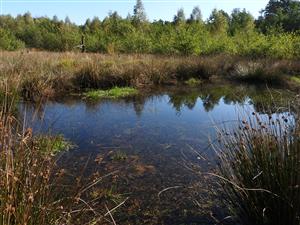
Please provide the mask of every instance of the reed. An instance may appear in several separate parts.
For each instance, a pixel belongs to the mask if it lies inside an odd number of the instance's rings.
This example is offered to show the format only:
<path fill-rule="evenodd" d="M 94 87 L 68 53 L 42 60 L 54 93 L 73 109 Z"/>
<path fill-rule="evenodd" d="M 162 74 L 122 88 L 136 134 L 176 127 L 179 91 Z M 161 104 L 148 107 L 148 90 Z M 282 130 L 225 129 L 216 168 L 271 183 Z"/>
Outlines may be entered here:
<path fill-rule="evenodd" d="M 269 225 L 280 225 L 284 224 L 295 225 L 299 225 L 300 221 L 300 172 L 300 157 L 299 120 L 297 116 L 285 113 L 280 116 L 272 116 L 266 117 L 253 113 L 248 120 L 241 121 L 239 128 L 231 132 L 225 131 L 220 132 L 221 149 L 218 150 L 219 162 L 219 173 L 213 175 L 220 178 L 220 183 L 224 190 L 226 201 L 237 221 L 243 224 L 260 225 L 264 224 Z"/>

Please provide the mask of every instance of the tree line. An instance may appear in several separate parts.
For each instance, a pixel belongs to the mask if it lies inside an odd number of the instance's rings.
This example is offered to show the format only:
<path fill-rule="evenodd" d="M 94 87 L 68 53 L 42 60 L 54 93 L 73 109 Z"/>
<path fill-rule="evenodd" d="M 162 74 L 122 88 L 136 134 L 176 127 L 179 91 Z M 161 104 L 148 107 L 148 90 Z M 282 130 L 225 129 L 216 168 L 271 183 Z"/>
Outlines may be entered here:
<path fill-rule="evenodd" d="M 98 17 L 86 20 L 85 24 L 79 25 L 73 24 L 67 16 L 63 22 L 55 16 L 51 19 L 46 17 L 33 18 L 30 13 L 13 17 L 9 15 L 0 15 L 0 48 L 6 50 L 14 50 L 24 48 L 33 48 L 52 51 L 70 51 L 75 50 L 79 47 L 82 36 L 84 36 L 86 52 L 114 53 L 141 53 L 162 54 L 205 55 L 222 53 L 256 57 L 300 58 L 300 2 L 295 0 L 270 0 L 266 7 L 261 12 L 261 16 L 256 19 L 245 9 L 234 9 L 230 15 L 222 10 L 214 9 L 207 20 L 203 20 L 201 11 L 198 6 L 194 7 L 190 15 L 186 16 L 183 8 L 179 9 L 174 17 L 173 21 L 165 21 L 161 20 L 149 22 L 141 0 L 137 0 L 133 10 L 133 14 L 123 18 L 116 12 L 110 12 L 108 16 L 101 21 Z"/>

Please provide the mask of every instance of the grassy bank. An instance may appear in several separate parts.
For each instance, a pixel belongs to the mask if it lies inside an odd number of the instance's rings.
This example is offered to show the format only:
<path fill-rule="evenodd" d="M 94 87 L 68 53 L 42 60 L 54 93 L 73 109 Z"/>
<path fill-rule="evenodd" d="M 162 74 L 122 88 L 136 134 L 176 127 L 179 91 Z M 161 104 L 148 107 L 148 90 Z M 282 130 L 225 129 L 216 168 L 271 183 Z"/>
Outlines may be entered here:
<path fill-rule="evenodd" d="M 288 60 L 271 60 L 265 59 L 257 60 L 225 55 L 219 55 L 207 57 L 198 57 L 143 55 L 111 55 L 68 53 L 26 52 L 1 52 L 0 59 L 1 63 L 0 70 L 1 80 L 8 80 L 7 84 L 11 87 L 21 96 L 26 99 L 34 100 L 44 97 L 51 97 L 69 94 L 73 92 L 83 92 L 89 89 L 107 89 L 116 86 L 122 87 L 127 86 L 139 88 L 140 87 L 150 87 L 154 85 L 158 85 L 183 83 L 193 78 L 197 80 L 213 80 L 216 76 L 225 79 L 231 79 L 240 80 L 248 82 L 285 84 L 290 82 L 291 75 L 296 76 L 300 74 L 300 62 Z M 5 88 L 6 87 L 2 87 L 2 92 Z"/>

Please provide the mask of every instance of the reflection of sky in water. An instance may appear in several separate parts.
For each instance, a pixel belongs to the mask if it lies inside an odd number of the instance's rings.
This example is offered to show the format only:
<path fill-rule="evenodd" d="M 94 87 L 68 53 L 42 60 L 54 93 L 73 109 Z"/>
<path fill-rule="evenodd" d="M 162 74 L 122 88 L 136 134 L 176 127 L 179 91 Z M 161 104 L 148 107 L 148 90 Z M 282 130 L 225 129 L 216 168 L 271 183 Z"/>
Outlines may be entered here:
<path fill-rule="evenodd" d="M 180 111 L 175 110 L 171 103 L 168 95 L 162 95 L 149 98 L 142 107 L 142 112 L 136 113 L 133 102 L 115 101 L 105 101 L 95 105 L 91 108 L 81 101 L 71 105 L 59 103 L 49 103 L 45 106 L 43 118 L 34 122 L 34 130 L 44 132 L 61 133 L 67 138 L 76 143 L 82 151 L 96 150 L 104 146 L 111 146 L 115 147 L 133 145 L 138 151 L 142 151 L 145 146 L 160 144 L 165 144 L 180 145 L 191 142 L 202 144 L 200 148 L 207 144 L 209 135 L 213 137 L 215 130 L 212 125 L 227 121 L 231 122 L 236 119 L 239 112 L 243 110 L 241 105 L 227 104 L 221 99 L 217 105 L 211 111 L 207 112 L 203 106 L 203 102 L 199 97 L 192 109 L 186 106 L 182 106 Z M 248 109 L 253 110 L 253 107 L 247 105 Z"/>
<path fill-rule="evenodd" d="M 44 105 L 39 119 L 35 119 L 32 125 L 35 132 L 49 132 L 57 134 L 62 134 L 78 146 L 78 150 L 83 154 L 91 152 L 100 152 L 104 149 L 111 148 L 119 148 L 130 153 L 138 153 L 140 157 L 154 161 L 157 156 L 166 158 L 171 157 L 176 158 L 181 157 L 180 151 L 188 149 L 187 144 L 198 151 L 212 152 L 206 148 L 209 144 L 209 140 L 213 140 L 216 133 L 216 128 L 227 128 L 236 124 L 237 118 L 246 119 L 255 111 L 263 111 L 270 99 L 285 100 L 282 91 L 259 88 L 251 86 L 235 85 L 211 86 L 207 85 L 197 89 L 186 88 L 186 87 L 160 91 L 147 95 L 125 100 L 105 100 L 93 103 L 82 100 L 69 99 L 59 102 L 50 102 Z M 26 108 L 28 121 L 32 118 L 32 114 L 35 109 L 30 106 Z M 168 151 L 161 150 L 168 149 Z"/>

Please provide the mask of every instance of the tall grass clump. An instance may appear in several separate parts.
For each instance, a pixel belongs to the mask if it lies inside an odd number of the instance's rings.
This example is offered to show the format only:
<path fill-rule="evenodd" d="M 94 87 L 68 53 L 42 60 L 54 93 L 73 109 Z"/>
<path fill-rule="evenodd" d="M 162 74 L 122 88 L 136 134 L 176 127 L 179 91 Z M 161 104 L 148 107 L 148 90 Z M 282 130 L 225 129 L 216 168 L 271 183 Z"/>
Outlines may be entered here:
<path fill-rule="evenodd" d="M 94 205 L 100 203 L 92 199 L 87 197 L 89 189 L 93 187 L 95 183 L 99 182 L 100 178 L 93 178 L 93 181 L 85 180 L 78 176 L 74 177 L 67 173 L 67 169 L 58 165 L 58 155 L 54 154 L 57 144 L 45 144 L 41 143 L 39 138 L 35 138 L 31 129 L 23 126 L 10 110 L 12 103 L 8 103 L 6 96 L 1 105 L 0 118 L 0 225 L 11 225 L 24 224 L 28 225 L 69 224 L 97 224 L 102 217 Z"/>
<path fill-rule="evenodd" d="M 282 224 L 296 225 L 300 225 L 300 139 L 299 135 L 300 129 L 298 119 L 289 114 L 284 114 L 275 118 L 269 115 L 269 118 L 253 113 L 250 119 L 242 121 L 240 127 L 233 132 L 221 131 L 221 148 L 218 153 L 220 161 L 219 166 L 219 174 L 215 174 L 220 180 L 225 194 L 225 198 L 229 206 L 231 211 L 239 223 L 245 225 L 284 225 Z"/>
<path fill-rule="evenodd" d="M 234 67 L 233 73 L 232 74 L 234 79 L 250 83 L 261 83 L 265 84 L 265 83 L 269 84 L 282 85 L 286 84 L 287 81 L 290 74 L 290 72 L 289 71 L 285 71 L 284 68 L 280 68 L 280 66 L 278 63 L 276 64 L 268 62 L 267 60 L 265 61 L 261 60 L 263 61 L 253 61 L 243 62 L 237 63 Z M 288 65 L 285 67 L 288 68 Z"/>

